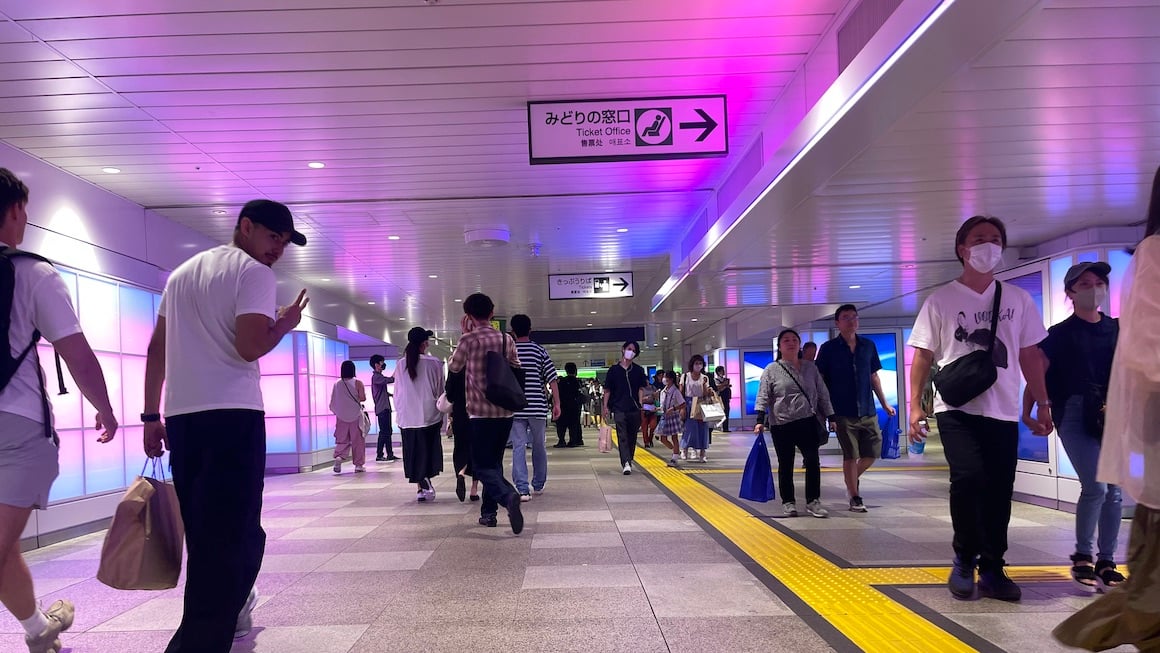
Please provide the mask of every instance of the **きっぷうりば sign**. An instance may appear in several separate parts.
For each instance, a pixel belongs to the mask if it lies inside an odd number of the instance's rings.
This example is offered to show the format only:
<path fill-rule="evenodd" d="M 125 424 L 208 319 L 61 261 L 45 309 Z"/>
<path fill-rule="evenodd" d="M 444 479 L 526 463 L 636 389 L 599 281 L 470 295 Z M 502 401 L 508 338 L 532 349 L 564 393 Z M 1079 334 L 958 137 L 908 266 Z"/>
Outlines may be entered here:
<path fill-rule="evenodd" d="M 527 102 L 530 164 L 548 164 L 698 158 L 726 156 L 728 152 L 726 96 L 722 95 L 691 96 L 605 100 L 538 101 Z"/>
<path fill-rule="evenodd" d="M 633 281 L 631 272 L 612 272 L 610 273 L 576 274 L 567 274 L 549 275 L 549 300 L 586 299 L 625 298 L 633 297 Z"/>

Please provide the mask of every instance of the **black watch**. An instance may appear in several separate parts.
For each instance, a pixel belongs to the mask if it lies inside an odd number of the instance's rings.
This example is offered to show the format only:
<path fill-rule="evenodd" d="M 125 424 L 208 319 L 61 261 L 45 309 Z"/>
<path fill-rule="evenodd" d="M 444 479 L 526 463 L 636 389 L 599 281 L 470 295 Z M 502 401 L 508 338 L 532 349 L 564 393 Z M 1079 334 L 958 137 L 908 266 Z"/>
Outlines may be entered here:
<path fill-rule="evenodd" d="M 161 415 L 158 413 L 142 413 L 140 416 L 142 423 L 161 422 Z"/>

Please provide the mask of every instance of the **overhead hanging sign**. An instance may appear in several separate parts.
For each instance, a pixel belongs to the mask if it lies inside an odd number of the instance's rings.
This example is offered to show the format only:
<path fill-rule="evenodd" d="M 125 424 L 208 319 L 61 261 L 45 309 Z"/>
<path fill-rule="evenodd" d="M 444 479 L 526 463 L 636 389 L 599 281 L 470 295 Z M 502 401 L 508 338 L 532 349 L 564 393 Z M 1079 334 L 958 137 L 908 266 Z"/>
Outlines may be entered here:
<path fill-rule="evenodd" d="M 581 299 L 623 298 L 633 297 L 633 278 L 631 272 L 612 272 L 608 273 L 549 275 L 549 299 L 554 300 Z"/>
<path fill-rule="evenodd" d="M 549 164 L 720 157 L 728 154 L 726 95 L 721 95 L 692 96 L 607 100 L 537 101 L 527 102 L 530 164 Z"/>

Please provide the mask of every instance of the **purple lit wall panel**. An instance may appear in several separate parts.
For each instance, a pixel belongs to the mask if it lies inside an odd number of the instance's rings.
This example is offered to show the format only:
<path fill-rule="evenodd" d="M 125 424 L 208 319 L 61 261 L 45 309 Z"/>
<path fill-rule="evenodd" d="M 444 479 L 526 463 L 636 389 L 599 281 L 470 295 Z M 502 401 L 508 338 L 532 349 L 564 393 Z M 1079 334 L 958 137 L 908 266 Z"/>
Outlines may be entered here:
<path fill-rule="evenodd" d="M 296 418 L 292 417 L 271 418 L 267 417 L 265 421 L 267 443 L 266 447 L 267 453 L 295 453 L 297 449 Z"/>
<path fill-rule="evenodd" d="M 57 431 L 60 440 L 59 455 L 60 472 L 51 489 L 49 499 L 55 501 L 80 497 L 84 495 L 84 455 L 82 439 L 82 431 L 78 430 Z"/>
<path fill-rule="evenodd" d="M 129 354 L 145 355 L 154 327 L 154 318 L 153 293 L 126 286 L 120 286 L 119 293 L 121 337 L 121 352 Z"/>
<path fill-rule="evenodd" d="M 93 349 L 99 351 L 120 352 L 120 324 L 118 314 L 119 297 L 118 286 L 113 283 L 82 276 L 78 280 L 78 315 L 82 329 Z"/>
<path fill-rule="evenodd" d="M 112 353 L 97 353 L 96 356 L 104 375 L 109 396 L 114 412 L 118 413 L 119 421 L 131 421 L 125 417 L 122 402 L 124 395 L 122 384 L 121 355 Z M 96 411 L 86 399 L 82 404 L 82 412 L 83 426 L 87 428 L 94 424 Z M 70 392 L 80 393 L 75 384 L 70 384 Z"/>
<path fill-rule="evenodd" d="M 262 394 L 268 426 L 271 418 L 293 417 L 295 414 L 294 379 L 293 375 L 263 375 L 260 380 Z"/>
<path fill-rule="evenodd" d="M 260 360 L 260 367 L 262 375 L 290 374 L 294 373 L 293 347 L 294 333 L 286 335 L 275 348 Z"/>
<path fill-rule="evenodd" d="M 57 430 L 66 429 L 81 428 L 83 424 L 81 403 L 83 398 L 66 372 L 66 385 L 69 389 L 69 393 L 65 395 L 57 394 L 54 365 L 54 349 L 50 346 L 42 344 L 37 349 L 41 366 L 45 371 L 49 386 L 48 396 L 52 405 L 55 423 Z"/>
<path fill-rule="evenodd" d="M 1125 272 L 1131 260 L 1131 255 L 1119 248 L 1108 252 L 1108 262 L 1112 269 L 1109 276 L 1110 285 L 1109 294 L 1110 298 L 1108 310 L 1110 316 L 1117 317 L 1121 314 L 1121 290 Z"/>
<path fill-rule="evenodd" d="M 126 356 L 121 356 L 121 382 L 123 390 L 123 401 L 124 409 L 123 418 L 126 422 L 130 422 L 137 416 L 144 412 L 144 382 L 146 362 L 146 358 L 142 356 Z"/>
<path fill-rule="evenodd" d="M 126 470 L 125 465 L 125 452 L 126 440 L 122 437 L 117 437 L 106 443 L 97 443 L 98 431 L 87 429 L 80 432 L 82 436 L 85 481 L 84 486 L 86 495 L 111 491 L 123 488 Z M 140 448 L 142 442 L 138 440 L 134 443 Z"/>

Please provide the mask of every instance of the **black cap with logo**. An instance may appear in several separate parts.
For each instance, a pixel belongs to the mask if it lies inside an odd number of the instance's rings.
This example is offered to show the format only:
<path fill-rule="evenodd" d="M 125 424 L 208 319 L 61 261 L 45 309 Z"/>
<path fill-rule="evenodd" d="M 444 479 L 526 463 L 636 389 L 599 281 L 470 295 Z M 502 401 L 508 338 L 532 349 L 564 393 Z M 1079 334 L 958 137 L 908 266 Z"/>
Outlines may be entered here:
<path fill-rule="evenodd" d="M 307 241 L 305 236 L 294 229 L 292 214 L 284 204 L 266 199 L 256 199 L 246 203 L 239 214 L 238 223 L 240 224 L 242 218 L 249 218 L 253 223 L 261 225 L 277 233 L 284 234 L 289 232 L 291 242 L 299 246 L 305 246 Z"/>

